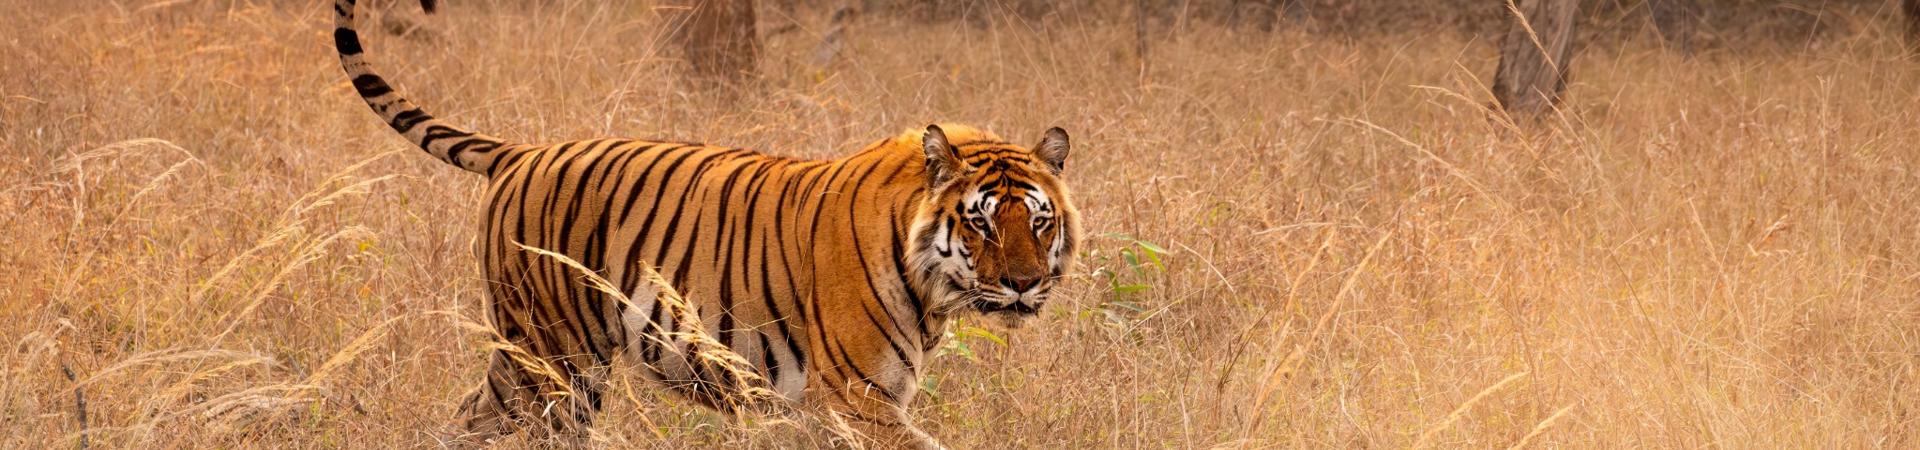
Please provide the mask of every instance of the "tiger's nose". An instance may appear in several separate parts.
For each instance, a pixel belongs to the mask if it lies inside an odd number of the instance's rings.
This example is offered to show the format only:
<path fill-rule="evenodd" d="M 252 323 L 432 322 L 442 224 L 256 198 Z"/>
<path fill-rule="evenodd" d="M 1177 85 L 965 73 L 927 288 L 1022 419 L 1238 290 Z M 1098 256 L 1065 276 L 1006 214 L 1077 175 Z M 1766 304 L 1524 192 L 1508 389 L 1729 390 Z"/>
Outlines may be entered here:
<path fill-rule="evenodd" d="M 1028 292 L 1041 281 L 1042 277 L 1033 277 L 1029 278 L 1021 277 L 1003 277 L 999 279 L 1000 284 L 1017 292 Z"/>

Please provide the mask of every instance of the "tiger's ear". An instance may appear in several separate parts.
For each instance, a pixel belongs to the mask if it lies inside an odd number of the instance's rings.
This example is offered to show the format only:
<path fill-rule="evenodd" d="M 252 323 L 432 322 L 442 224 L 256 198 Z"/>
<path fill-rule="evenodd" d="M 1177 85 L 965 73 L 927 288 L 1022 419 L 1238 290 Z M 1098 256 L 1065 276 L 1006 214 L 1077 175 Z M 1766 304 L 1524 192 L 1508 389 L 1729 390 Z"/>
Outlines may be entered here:
<path fill-rule="evenodd" d="M 923 148 L 928 186 L 933 187 L 938 187 L 956 178 L 966 169 L 956 150 L 949 142 L 943 130 L 938 125 L 929 125 L 923 137 Z"/>
<path fill-rule="evenodd" d="M 1065 131 L 1057 126 L 1047 130 L 1040 143 L 1033 147 L 1033 153 L 1045 161 L 1054 174 L 1060 174 L 1064 169 L 1065 163 L 1070 151 L 1069 137 Z"/>

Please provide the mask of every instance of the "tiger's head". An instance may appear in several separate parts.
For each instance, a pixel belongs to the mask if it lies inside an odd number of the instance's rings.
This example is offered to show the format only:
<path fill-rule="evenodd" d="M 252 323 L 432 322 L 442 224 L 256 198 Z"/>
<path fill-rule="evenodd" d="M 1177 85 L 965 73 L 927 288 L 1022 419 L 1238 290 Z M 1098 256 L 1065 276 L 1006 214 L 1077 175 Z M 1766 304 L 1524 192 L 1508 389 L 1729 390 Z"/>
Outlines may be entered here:
<path fill-rule="evenodd" d="M 945 315 L 969 312 L 996 317 L 1011 328 L 1036 314 L 1068 269 L 1079 237 L 1077 213 L 1060 178 L 1070 149 L 1067 133 L 1058 127 L 1047 130 L 1039 143 L 1030 148 L 1006 143 L 987 133 L 949 124 L 957 139 L 949 140 L 948 130 L 934 124 L 916 139 L 925 155 L 927 194 L 916 215 L 909 237 L 910 280 L 931 305 L 930 312 Z"/>

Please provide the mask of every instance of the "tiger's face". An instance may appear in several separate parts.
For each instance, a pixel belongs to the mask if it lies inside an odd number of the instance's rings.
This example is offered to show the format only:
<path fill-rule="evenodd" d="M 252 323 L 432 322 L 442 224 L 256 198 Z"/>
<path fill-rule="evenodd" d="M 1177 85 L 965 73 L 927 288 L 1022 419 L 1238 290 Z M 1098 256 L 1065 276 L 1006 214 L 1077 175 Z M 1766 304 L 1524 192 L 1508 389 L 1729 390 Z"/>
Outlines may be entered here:
<path fill-rule="evenodd" d="M 1037 313 L 1070 265 L 1078 234 L 1077 215 L 1059 178 L 1069 149 L 1067 133 L 1058 128 L 1049 129 L 1038 145 L 1030 148 L 995 142 L 966 143 L 958 147 L 950 144 L 943 129 L 930 125 L 922 139 L 927 165 L 928 193 L 910 234 L 911 279 L 921 294 L 926 296 L 937 314 L 974 313 L 996 317 L 1011 328 Z"/>

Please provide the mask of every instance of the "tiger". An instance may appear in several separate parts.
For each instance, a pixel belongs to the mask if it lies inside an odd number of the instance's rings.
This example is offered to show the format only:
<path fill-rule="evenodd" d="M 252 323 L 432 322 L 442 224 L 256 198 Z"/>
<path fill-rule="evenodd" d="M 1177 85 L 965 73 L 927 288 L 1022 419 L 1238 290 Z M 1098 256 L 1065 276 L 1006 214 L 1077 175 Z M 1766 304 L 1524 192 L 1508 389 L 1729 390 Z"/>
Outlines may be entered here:
<path fill-rule="evenodd" d="M 699 143 L 611 138 L 536 145 L 512 142 L 455 125 L 425 112 L 395 89 L 369 63 L 356 26 L 355 0 L 335 0 L 334 45 L 353 90 L 391 129 L 435 159 L 488 178 L 475 249 L 485 287 L 483 310 L 495 340 L 482 382 L 462 398 L 451 425 L 456 442 L 485 444 L 518 433 L 551 437 L 580 436 L 600 409 L 614 358 L 634 362 L 643 378 L 726 413 L 739 413 L 715 392 L 748 387 L 688 358 L 687 332 L 702 332 L 746 362 L 780 404 L 802 405 L 850 427 L 863 445 L 892 448 L 944 448 L 914 423 L 908 412 L 923 372 L 955 319 L 974 317 L 1015 327 L 1038 314 L 1069 271 L 1080 239 L 1079 216 L 1063 178 L 1071 145 L 1066 130 L 1053 126 L 1031 147 L 1010 143 L 990 132 L 966 125 L 939 123 L 887 137 L 836 160 L 811 160 Z M 695 307 L 693 317 L 678 318 L 646 285 L 660 279 Z M 604 280 L 606 289 L 595 289 L 582 281 L 585 270 Z"/>

